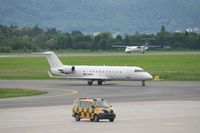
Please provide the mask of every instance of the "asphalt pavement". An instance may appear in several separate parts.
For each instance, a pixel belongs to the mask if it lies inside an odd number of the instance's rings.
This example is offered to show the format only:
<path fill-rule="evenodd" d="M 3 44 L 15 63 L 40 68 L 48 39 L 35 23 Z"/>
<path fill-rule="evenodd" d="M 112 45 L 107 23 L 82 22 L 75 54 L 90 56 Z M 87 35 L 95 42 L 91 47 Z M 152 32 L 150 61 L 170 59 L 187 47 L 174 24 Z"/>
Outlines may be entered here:
<path fill-rule="evenodd" d="M 164 101 L 177 100 L 200 101 L 200 82 L 178 82 L 158 81 L 154 81 L 146 82 L 146 86 L 144 87 L 141 86 L 141 82 L 131 81 L 109 81 L 104 84 L 99 86 L 94 81 L 94 85 L 90 86 L 87 85 L 87 81 L 63 80 L 0 80 L 0 87 L 11 88 L 22 88 L 42 90 L 48 91 L 49 93 L 44 95 L 32 96 L 27 97 L 11 98 L 0 99 L 0 108 L 10 108 L 33 107 L 44 106 L 67 105 L 72 105 L 74 98 L 87 97 L 100 97 L 105 98 L 109 101 L 113 103 L 127 102 L 144 101 Z"/>
<path fill-rule="evenodd" d="M 97 85 L 88 86 L 86 81 L 62 80 L 0 80 L 0 87 L 9 88 L 22 88 L 44 90 L 49 92 L 48 94 L 26 97 L 10 98 L 0 99 L 0 132 L 5 133 L 84 133 L 94 133 L 92 132 L 101 133 L 131 133 L 135 132 L 140 133 L 185 133 L 200 133 L 200 82 L 185 82 L 153 81 L 147 82 L 145 87 L 142 87 L 140 82 L 126 81 L 113 81 L 107 82 L 101 86 Z M 110 122 L 107 120 L 102 120 L 99 122 L 91 122 L 86 119 L 76 122 L 72 116 L 72 105 L 74 99 L 81 97 L 102 97 L 107 99 L 111 103 L 115 110 L 117 116 L 114 122 Z"/>

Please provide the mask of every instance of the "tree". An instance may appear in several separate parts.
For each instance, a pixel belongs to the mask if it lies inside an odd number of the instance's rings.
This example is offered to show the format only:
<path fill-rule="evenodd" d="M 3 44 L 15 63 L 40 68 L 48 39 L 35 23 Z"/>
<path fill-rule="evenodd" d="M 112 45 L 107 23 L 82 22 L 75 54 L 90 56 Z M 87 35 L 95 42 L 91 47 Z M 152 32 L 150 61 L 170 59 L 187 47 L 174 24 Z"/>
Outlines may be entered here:
<path fill-rule="evenodd" d="M 130 41 L 129 40 L 129 36 L 127 35 L 124 39 L 123 43 L 124 41 L 124 45 L 129 45 Z"/>
<path fill-rule="evenodd" d="M 165 27 L 164 25 L 161 25 L 161 32 L 160 30 L 161 33 L 166 32 Z"/>
<path fill-rule="evenodd" d="M 158 42 L 159 46 L 160 44 L 162 49 L 163 47 L 164 49 L 165 43 L 166 38 L 165 40 L 166 35 L 165 26 L 163 25 L 161 25 L 161 29 L 159 33 L 157 34 L 156 38 Z"/>
<path fill-rule="evenodd" d="M 118 41 L 122 41 L 123 40 L 121 35 L 117 35 L 116 38 Z"/>
<path fill-rule="evenodd" d="M 50 50 L 67 49 L 71 48 L 76 49 L 104 50 L 108 50 L 112 48 L 112 45 L 142 45 L 146 39 L 150 40 L 156 45 L 160 45 L 163 47 L 166 45 L 174 48 L 193 49 L 200 49 L 200 33 L 187 33 L 189 32 L 181 33 L 173 33 L 167 32 L 164 25 L 162 25 L 160 31 L 156 34 L 141 34 L 138 32 L 132 35 L 126 35 L 124 40 L 121 35 L 117 35 L 116 38 L 113 38 L 112 34 L 108 32 L 101 33 L 96 36 L 87 35 L 83 34 L 79 31 L 74 31 L 70 33 L 61 32 L 56 30 L 56 28 L 50 28 L 46 30 L 46 31 L 36 25 L 33 27 L 22 27 L 22 28 L 12 25 L 8 26 L 0 24 L 0 52 L 8 52 L 13 50 L 34 51 L 52 49 Z"/>

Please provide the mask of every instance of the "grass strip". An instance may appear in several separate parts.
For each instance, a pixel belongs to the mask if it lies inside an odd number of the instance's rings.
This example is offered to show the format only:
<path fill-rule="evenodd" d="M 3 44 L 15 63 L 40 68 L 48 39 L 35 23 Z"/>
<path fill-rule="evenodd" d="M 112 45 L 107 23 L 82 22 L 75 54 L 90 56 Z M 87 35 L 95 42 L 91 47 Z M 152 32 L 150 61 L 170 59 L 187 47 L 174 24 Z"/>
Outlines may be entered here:
<path fill-rule="evenodd" d="M 49 92 L 38 90 L 24 89 L 12 88 L 0 88 L 0 98 L 4 98 L 17 97 L 28 96 L 39 95 L 48 93 Z"/>
<path fill-rule="evenodd" d="M 191 81 L 200 81 L 200 54 L 170 55 L 145 55 L 115 56 L 78 56 L 68 57 L 70 56 L 60 57 L 63 64 L 70 65 L 74 65 L 76 68 L 76 65 L 95 65 L 100 66 L 104 65 L 109 66 L 136 66 L 144 68 L 148 72 L 152 74 L 153 76 L 158 75 L 164 80 L 177 80 L 182 81 L 186 80 Z M 48 73 L 49 67 L 48 63 L 45 57 L 9 57 L 7 58 L 0 58 L 0 79 L 53 79 L 48 77 Z"/>

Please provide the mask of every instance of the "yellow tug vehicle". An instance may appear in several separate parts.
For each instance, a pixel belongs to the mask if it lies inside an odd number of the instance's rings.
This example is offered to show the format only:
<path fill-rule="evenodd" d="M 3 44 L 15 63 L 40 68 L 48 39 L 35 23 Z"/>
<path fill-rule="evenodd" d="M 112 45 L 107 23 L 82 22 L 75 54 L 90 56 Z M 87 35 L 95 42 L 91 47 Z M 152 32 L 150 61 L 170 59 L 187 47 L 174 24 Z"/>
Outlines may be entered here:
<path fill-rule="evenodd" d="M 99 122 L 100 119 L 107 119 L 111 122 L 113 122 L 116 117 L 116 115 L 113 108 L 107 102 L 107 101 L 101 98 L 79 98 L 74 101 L 72 112 L 72 117 L 74 117 L 76 121 L 80 121 L 82 119 L 90 119 L 92 121 Z"/>

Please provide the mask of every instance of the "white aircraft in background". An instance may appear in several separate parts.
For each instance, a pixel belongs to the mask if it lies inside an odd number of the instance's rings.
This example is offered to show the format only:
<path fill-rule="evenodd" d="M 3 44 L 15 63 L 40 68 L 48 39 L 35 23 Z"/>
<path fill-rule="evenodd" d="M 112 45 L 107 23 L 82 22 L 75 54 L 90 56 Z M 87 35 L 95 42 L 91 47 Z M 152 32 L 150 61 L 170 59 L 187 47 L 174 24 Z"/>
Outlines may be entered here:
<path fill-rule="evenodd" d="M 125 67 L 119 66 L 96 66 L 76 65 L 63 65 L 59 59 L 54 52 L 48 51 L 50 52 L 45 52 L 42 54 L 46 55 L 48 62 L 50 66 L 50 71 L 48 71 L 49 76 L 52 77 L 57 77 L 75 79 L 79 79 L 88 80 L 88 85 L 92 85 L 93 83 L 93 81 L 97 81 L 98 85 L 102 85 L 102 82 L 113 80 L 127 80 L 138 81 L 142 81 L 142 86 L 145 86 L 145 81 L 148 80 L 152 80 L 152 76 L 147 72 L 145 72 L 142 68 L 136 67 L 131 67 L 123 66 Z"/>
<path fill-rule="evenodd" d="M 148 47 L 146 46 L 126 46 L 125 51 L 125 53 L 129 53 L 130 54 L 132 52 L 142 52 L 144 55 L 144 51 L 148 49 Z"/>
<path fill-rule="evenodd" d="M 123 46 L 113 45 L 113 47 L 120 48 L 125 48 L 125 53 L 129 54 L 133 52 L 142 52 L 144 55 L 144 51 L 145 51 L 150 47 L 158 47 L 156 46 L 149 46 L 147 41 L 146 40 L 145 45 L 139 46 Z"/>

